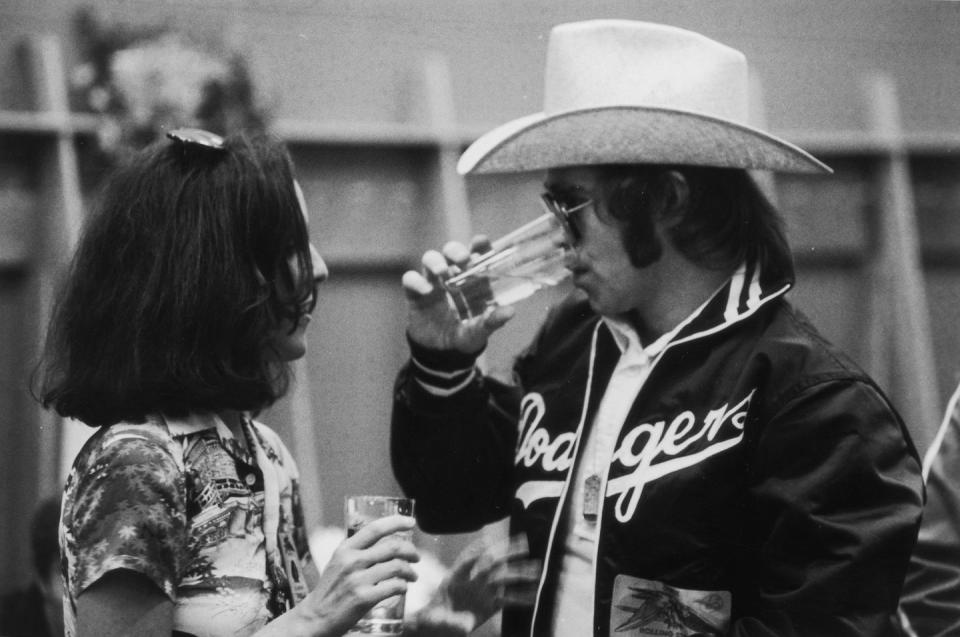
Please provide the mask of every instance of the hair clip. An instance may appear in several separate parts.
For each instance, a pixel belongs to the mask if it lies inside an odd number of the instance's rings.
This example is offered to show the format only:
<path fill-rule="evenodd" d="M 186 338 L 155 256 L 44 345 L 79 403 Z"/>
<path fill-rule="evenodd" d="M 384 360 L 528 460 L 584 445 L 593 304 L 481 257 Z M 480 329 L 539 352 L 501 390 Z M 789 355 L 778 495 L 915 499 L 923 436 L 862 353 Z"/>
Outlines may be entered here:
<path fill-rule="evenodd" d="M 223 137 L 205 130 L 194 128 L 179 128 L 167 132 L 166 136 L 170 139 L 181 144 L 194 145 L 213 150 L 222 151 L 226 149 Z"/>

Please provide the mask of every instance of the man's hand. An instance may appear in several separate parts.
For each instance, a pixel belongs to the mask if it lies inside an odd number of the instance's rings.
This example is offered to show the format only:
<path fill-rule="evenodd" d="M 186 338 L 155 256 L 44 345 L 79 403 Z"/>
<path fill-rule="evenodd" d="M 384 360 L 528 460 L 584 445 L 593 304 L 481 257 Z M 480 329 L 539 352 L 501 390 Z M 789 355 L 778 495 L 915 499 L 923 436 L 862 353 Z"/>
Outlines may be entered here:
<path fill-rule="evenodd" d="M 476 353 L 484 349 L 490 334 L 504 325 L 514 314 L 513 307 L 489 307 L 482 316 L 460 321 L 455 309 L 451 306 L 443 287 L 443 281 L 467 266 L 471 258 L 471 252 L 462 243 L 450 242 L 444 246 L 442 253 L 431 249 L 422 256 L 422 272 L 408 271 L 403 275 L 402 282 L 408 304 L 408 322 L 407 333 L 413 341 L 425 347 L 441 350 L 454 350 L 466 353 Z M 481 237 L 473 241 L 474 253 L 483 251 L 490 243 Z"/>
<path fill-rule="evenodd" d="M 429 603 L 420 610 L 405 633 L 415 637 L 459 637 L 467 634 L 485 622 L 504 606 L 533 606 L 542 567 L 541 561 L 530 558 L 525 538 L 518 536 L 505 543 L 491 545 L 483 538 L 466 548 L 457 559 L 451 570 Z"/>

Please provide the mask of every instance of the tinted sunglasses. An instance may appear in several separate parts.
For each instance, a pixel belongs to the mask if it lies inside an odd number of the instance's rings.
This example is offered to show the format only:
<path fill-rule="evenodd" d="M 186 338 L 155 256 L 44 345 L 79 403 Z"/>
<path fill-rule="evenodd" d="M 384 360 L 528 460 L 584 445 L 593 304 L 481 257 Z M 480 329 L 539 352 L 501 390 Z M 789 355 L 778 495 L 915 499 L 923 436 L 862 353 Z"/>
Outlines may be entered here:
<path fill-rule="evenodd" d="M 561 224 L 572 243 L 575 245 L 581 240 L 581 234 L 576 225 L 572 220 L 572 215 L 584 209 L 593 203 L 593 199 L 589 198 L 572 204 L 562 201 L 552 194 L 548 192 L 543 192 L 540 196 L 545 206 L 550 212 L 554 214 Z"/>

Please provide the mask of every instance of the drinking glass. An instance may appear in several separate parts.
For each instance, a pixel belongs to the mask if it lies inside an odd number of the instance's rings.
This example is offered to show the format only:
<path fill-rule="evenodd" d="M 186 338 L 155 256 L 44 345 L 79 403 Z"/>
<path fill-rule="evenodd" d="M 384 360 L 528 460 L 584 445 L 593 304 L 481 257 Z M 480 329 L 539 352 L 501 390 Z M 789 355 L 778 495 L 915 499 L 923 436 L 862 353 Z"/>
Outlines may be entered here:
<path fill-rule="evenodd" d="M 557 285 L 571 274 L 566 266 L 572 253 L 569 239 L 561 223 L 553 213 L 546 213 L 493 242 L 491 249 L 470 262 L 465 270 L 446 280 L 443 285 L 451 302 L 462 321 L 481 315 L 491 306 L 510 305 L 527 298 L 539 290 Z"/>
<path fill-rule="evenodd" d="M 350 495 L 345 497 L 345 521 L 348 537 L 352 536 L 367 523 L 379 518 L 397 514 L 408 516 L 413 516 L 414 501 L 408 498 L 373 495 Z M 377 636 L 400 635 L 403 630 L 403 623 L 405 596 L 400 594 L 379 602 L 349 631 L 348 635 L 368 635 Z M 412 531 L 395 534 L 406 539 L 412 539 Z"/>

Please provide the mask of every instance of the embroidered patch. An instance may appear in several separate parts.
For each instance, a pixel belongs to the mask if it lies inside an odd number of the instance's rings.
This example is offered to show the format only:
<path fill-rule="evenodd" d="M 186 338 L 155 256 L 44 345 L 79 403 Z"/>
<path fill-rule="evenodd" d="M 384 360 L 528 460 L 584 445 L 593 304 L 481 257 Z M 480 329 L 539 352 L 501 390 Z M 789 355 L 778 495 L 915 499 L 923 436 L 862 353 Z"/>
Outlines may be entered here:
<path fill-rule="evenodd" d="M 659 582 L 619 574 L 615 579 L 611 610 L 610 633 L 618 635 L 681 637 L 719 637 L 726 634 L 730 623 L 731 595 L 726 591 L 707 591 L 687 590 L 669 586 Z"/>

